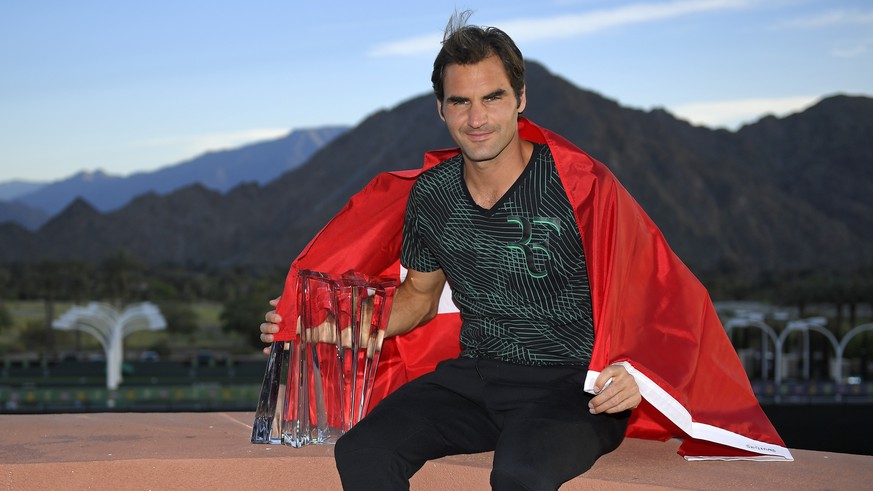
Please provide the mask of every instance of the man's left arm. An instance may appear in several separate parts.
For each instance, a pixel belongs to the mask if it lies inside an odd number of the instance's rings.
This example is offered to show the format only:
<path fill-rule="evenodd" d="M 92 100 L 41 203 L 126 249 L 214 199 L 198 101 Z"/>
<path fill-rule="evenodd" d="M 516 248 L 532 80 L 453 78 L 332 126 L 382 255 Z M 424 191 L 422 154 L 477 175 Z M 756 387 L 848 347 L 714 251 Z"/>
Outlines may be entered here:
<path fill-rule="evenodd" d="M 597 394 L 589 403 L 589 409 L 592 414 L 606 413 L 611 414 L 631 409 L 635 409 L 641 401 L 639 388 L 634 378 L 620 365 L 611 365 L 603 369 L 597 378 L 593 390 Z"/>

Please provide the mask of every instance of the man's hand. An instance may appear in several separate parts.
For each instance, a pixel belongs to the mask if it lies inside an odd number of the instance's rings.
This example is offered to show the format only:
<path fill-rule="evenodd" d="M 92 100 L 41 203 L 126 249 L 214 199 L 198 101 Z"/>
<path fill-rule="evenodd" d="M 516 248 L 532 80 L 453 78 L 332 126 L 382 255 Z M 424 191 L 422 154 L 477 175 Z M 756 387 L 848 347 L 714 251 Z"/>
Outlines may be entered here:
<path fill-rule="evenodd" d="M 639 388 L 634 379 L 622 365 L 610 365 L 603 370 L 596 380 L 593 389 L 597 395 L 589 401 L 589 409 L 592 414 L 606 413 L 611 414 L 630 409 L 635 409 L 641 401 Z"/>
<path fill-rule="evenodd" d="M 276 313 L 275 307 L 277 306 L 280 297 L 278 297 L 269 301 L 269 304 L 275 308 L 265 314 L 265 322 L 261 323 L 259 327 L 260 329 L 260 338 L 263 343 L 272 343 L 274 340 L 272 335 L 279 331 L 279 323 L 282 319 L 280 315 Z M 271 348 L 267 346 L 264 350 L 264 354 L 269 354 Z"/>

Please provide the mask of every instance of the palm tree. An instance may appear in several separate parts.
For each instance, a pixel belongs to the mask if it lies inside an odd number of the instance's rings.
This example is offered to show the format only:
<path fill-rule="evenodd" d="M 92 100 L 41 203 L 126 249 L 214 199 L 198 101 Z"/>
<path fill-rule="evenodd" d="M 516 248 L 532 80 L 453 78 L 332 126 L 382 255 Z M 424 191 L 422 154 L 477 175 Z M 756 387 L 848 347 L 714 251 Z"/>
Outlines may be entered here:
<path fill-rule="evenodd" d="M 37 264 L 36 271 L 38 282 L 39 297 L 44 301 L 44 345 L 43 358 L 46 359 L 55 355 L 55 347 L 54 332 L 52 326 L 55 316 L 55 305 L 60 289 L 61 279 L 59 263 L 49 260 L 45 260 Z"/>

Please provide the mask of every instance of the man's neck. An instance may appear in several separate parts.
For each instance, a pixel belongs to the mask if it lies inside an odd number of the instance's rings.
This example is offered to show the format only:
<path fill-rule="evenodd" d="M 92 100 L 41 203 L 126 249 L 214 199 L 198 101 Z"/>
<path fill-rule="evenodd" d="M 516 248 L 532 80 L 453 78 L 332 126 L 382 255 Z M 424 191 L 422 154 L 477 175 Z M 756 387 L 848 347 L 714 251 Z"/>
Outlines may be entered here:
<path fill-rule="evenodd" d="M 476 204 L 485 209 L 489 209 L 494 206 L 513 185 L 525 169 L 530 159 L 534 147 L 531 142 L 519 139 L 514 149 L 507 149 L 502 153 L 501 158 L 486 162 L 471 162 L 464 158 L 464 180 L 471 195 Z"/>

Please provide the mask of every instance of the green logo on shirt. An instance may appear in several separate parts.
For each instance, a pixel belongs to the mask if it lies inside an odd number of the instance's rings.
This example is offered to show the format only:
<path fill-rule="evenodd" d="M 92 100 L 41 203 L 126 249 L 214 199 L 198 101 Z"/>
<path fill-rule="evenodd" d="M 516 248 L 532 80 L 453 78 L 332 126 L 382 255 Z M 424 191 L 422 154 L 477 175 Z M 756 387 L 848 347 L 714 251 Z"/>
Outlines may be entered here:
<path fill-rule="evenodd" d="M 525 217 L 519 216 L 511 216 L 507 218 L 507 223 L 514 223 L 519 226 L 521 235 L 519 240 L 508 245 L 510 249 L 520 251 L 525 258 L 528 272 L 531 277 L 536 278 L 542 278 L 548 275 L 548 270 L 541 266 L 538 267 L 535 261 L 535 252 L 538 252 L 545 256 L 547 262 L 551 260 L 551 255 L 547 248 L 549 235 L 553 230 L 560 236 L 560 219 L 549 217 L 535 217 L 532 221 Z M 541 225 L 545 226 L 545 239 L 541 242 L 533 242 L 534 226 Z"/>

